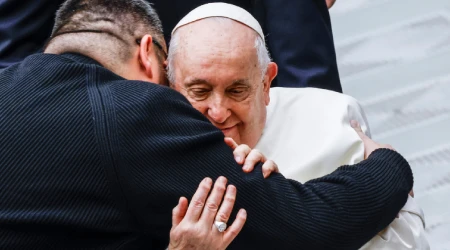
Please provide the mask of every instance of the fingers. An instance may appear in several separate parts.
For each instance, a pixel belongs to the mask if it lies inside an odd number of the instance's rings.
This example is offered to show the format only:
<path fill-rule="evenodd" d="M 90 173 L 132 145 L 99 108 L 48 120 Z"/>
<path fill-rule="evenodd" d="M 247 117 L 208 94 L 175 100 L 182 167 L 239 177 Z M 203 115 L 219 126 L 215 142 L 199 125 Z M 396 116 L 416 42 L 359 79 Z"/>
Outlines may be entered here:
<path fill-rule="evenodd" d="M 172 227 L 176 227 L 182 220 L 186 214 L 188 206 L 188 201 L 185 197 L 181 197 L 177 206 L 173 209 L 172 216 Z"/>
<path fill-rule="evenodd" d="M 238 146 L 238 144 L 230 137 L 225 137 L 224 140 L 227 145 L 232 149 L 235 150 Z"/>
<path fill-rule="evenodd" d="M 265 156 L 262 153 L 255 149 L 252 150 L 249 146 L 244 144 L 238 145 L 235 143 L 233 139 L 229 138 L 225 138 L 225 142 L 231 147 L 235 149 L 233 152 L 236 162 L 243 165 L 243 170 L 248 173 L 254 170 L 255 165 L 261 162 L 266 162 L 267 160 Z M 278 172 L 278 168 L 276 164 L 272 161 L 266 164 L 266 168 L 263 167 L 263 174 L 265 178 L 269 176 L 272 172 Z"/>
<path fill-rule="evenodd" d="M 232 242 L 242 229 L 246 221 L 247 217 L 247 215 L 246 210 L 242 209 L 238 212 L 238 213 L 235 220 L 231 226 L 224 232 L 224 238 L 223 236 L 224 244 L 227 246 Z"/>
<path fill-rule="evenodd" d="M 350 123 L 352 127 L 356 132 L 361 139 L 364 145 L 364 159 L 367 159 L 377 146 L 372 140 L 365 135 L 361 128 L 359 123 L 355 120 L 351 120 Z"/>
<path fill-rule="evenodd" d="M 262 169 L 262 170 L 264 178 L 265 178 L 269 177 L 271 173 L 279 173 L 279 170 L 277 165 L 274 161 L 270 160 L 268 160 L 263 164 Z"/>
<path fill-rule="evenodd" d="M 207 225 L 209 225 L 213 224 L 216 215 L 225 193 L 227 180 L 225 177 L 219 177 L 216 181 L 213 189 L 209 197 L 208 198 L 200 220 Z"/>
<path fill-rule="evenodd" d="M 232 185 L 229 185 L 226 192 L 225 197 L 220 208 L 215 217 L 215 220 L 218 221 L 227 223 L 232 212 L 236 198 L 236 187 Z"/>
<path fill-rule="evenodd" d="M 393 150 L 394 150 L 392 146 L 387 144 L 382 145 L 377 143 L 371 139 L 366 135 L 364 133 L 361 128 L 359 123 L 357 121 L 353 120 L 350 122 L 352 127 L 353 127 L 360 137 L 364 145 L 364 159 L 367 159 L 371 154 L 374 151 L 381 148 L 387 148 Z"/>
<path fill-rule="evenodd" d="M 257 150 L 254 149 L 250 151 L 250 152 L 245 159 L 244 165 L 243 168 L 244 172 L 251 172 L 254 168 L 255 165 L 260 162 L 266 162 L 267 159 L 265 157 L 262 153 Z"/>
<path fill-rule="evenodd" d="M 209 178 L 205 178 L 200 184 L 191 201 L 187 212 L 185 218 L 190 221 L 197 222 L 203 210 L 206 200 L 207 197 L 211 189 L 212 184 L 212 180 Z"/>
<path fill-rule="evenodd" d="M 233 152 L 236 162 L 241 165 L 246 161 L 246 159 L 250 153 L 252 151 L 250 147 L 244 144 L 241 144 L 235 148 Z"/>
<path fill-rule="evenodd" d="M 358 132 L 362 132 L 362 130 L 360 126 L 359 122 L 358 122 L 355 120 L 351 120 L 350 123 L 352 127 L 353 128 Z"/>
<path fill-rule="evenodd" d="M 361 128 L 359 122 L 358 122 L 355 120 L 351 120 L 350 125 L 351 123 L 352 128 L 354 128 L 354 129 L 363 141 L 367 139 L 368 138 L 364 133 Z"/>

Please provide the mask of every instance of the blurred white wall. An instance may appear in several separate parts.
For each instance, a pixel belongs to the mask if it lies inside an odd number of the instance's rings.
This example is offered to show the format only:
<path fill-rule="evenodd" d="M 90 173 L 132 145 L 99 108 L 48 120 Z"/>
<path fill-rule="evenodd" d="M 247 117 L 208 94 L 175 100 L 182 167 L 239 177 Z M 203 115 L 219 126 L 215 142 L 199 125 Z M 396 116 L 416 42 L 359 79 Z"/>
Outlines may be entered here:
<path fill-rule="evenodd" d="M 354 96 L 363 104 L 371 126 L 373 138 L 379 142 L 391 144 L 410 161 L 415 177 L 415 196 L 425 213 L 428 233 L 431 249 L 438 250 L 450 249 L 450 0 L 338 0 L 330 11 L 341 79 L 345 93 Z"/>

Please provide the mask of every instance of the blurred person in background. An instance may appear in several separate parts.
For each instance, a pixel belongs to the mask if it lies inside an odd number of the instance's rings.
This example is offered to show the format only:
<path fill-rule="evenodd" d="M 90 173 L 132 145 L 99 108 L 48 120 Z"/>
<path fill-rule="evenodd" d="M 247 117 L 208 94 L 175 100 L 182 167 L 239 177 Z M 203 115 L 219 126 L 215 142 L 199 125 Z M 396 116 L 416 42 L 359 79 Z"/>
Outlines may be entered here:
<path fill-rule="evenodd" d="M 330 18 L 327 7 L 334 1 L 314 0 L 224 0 L 224 2 L 239 6 L 254 14 L 261 24 L 267 37 L 267 42 L 271 56 L 279 67 L 278 77 L 272 83 L 272 87 L 313 87 L 342 92 L 339 76 Z M 53 24 L 54 14 L 63 0 L 0 0 L 0 69 L 22 60 L 28 55 L 38 52 L 43 46 L 46 40 L 50 35 Z M 165 39 L 169 43 L 171 31 L 182 17 L 195 8 L 203 4 L 214 2 L 210 0 L 149 0 L 157 11 L 162 21 Z"/>

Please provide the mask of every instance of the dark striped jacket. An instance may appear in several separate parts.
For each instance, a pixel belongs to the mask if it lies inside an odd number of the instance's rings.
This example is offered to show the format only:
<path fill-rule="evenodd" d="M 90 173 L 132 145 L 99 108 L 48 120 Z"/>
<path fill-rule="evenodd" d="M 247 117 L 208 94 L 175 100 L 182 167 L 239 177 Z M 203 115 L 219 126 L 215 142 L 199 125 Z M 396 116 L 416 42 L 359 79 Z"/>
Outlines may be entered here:
<path fill-rule="evenodd" d="M 171 224 L 171 211 L 181 196 L 191 197 L 200 181 L 205 177 L 225 176 L 239 190 L 235 209 L 246 208 L 249 214 L 245 228 L 229 249 L 356 249 L 389 224 L 406 201 L 407 195 L 413 184 L 412 174 L 408 164 L 398 153 L 388 150 L 378 150 L 367 160 L 355 166 L 344 166 L 328 176 L 302 184 L 285 178 L 280 174 L 275 174 L 265 181 L 259 167 L 252 173 L 246 175 L 235 162 L 231 151 L 223 142 L 223 135 L 198 112 L 178 93 L 168 88 L 145 82 L 128 81 L 116 75 L 89 58 L 79 55 L 69 54 L 61 55 L 37 54 L 26 58 L 23 62 L 0 71 L 0 249 L 163 249 L 168 243 Z"/>

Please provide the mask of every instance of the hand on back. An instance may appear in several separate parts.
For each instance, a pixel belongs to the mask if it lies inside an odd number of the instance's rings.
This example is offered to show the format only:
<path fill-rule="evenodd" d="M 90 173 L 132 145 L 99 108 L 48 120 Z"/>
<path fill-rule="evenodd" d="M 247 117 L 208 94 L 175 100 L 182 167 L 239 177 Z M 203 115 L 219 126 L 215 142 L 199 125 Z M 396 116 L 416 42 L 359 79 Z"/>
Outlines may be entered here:
<path fill-rule="evenodd" d="M 244 144 L 239 145 L 231 138 L 225 136 L 225 143 L 233 149 L 234 158 L 238 164 L 243 165 L 243 171 L 247 173 L 253 171 L 255 166 L 259 163 L 263 163 L 262 170 L 264 178 L 268 178 L 272 172 L 279 173 L 278 165 L 273 161 L 266 158 L 259 150 L 255 149 L 251 149 L 248 145 Z"/>

